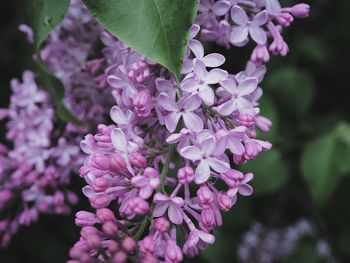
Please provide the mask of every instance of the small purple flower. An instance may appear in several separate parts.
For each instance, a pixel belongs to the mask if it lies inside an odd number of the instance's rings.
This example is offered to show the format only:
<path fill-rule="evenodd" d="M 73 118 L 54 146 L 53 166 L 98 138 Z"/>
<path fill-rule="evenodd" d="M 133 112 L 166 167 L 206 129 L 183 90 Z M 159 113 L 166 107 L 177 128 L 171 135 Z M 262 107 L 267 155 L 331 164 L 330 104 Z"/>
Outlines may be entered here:
<path fill-rule="evenodd" d="M 170 221 L 174 224 L 178 225 L 182 224 L 183 220 L 183 214 L 182 208 L 184 204 L 184 200 L 180 197 L 169 197 L 164 195 L 160 193 L 158 193 L 154 196 L 153 201 L 156 205 L 153 212 L 153 217 L 160 217 L 164 215 L 167 210 L 168 210 L 168 217 Z"/>
<path fill-rule="evenodd" d="M 238 25 L 233 31 L 231 39 L 232 43 L 239 43 L 244 42 L 247 38 L 249 34 L 254 41 L 258 44 L 263 45 L 266 43 L 267 39 L 266 32 L 260 27 L 267 23 L 268 19 L 268 15 L 266 11 L 263 11 L 259 13 L 250 21 L 245 11 L 239 6 L 235 5 L 231 10 L 231 17 L 234 22 Z"/>
<path fill-rule="evenodd" d="M 208 85 L 216 84 L 225 78 L 228 74 L 225 70 L 217 69 L 213 69 L 208 72 L 205 65 L 203 61 L 197 59 L 194 66 L 194 76 L 186 79 L 181 83 L 181 87 L 185 92 L 192 93 L 197 93 L 201 97 L 205 104 L 210 105 L 214 105 L 215 95 L 213 89 Z"/>
<path fill-rule="evenodd" d="M 239 111 L 241 113 L 250 113 L 254 112 L 254 108 L 251 102 L 247 96 L 253 93 L 256 89 L 259 81 L 255 78 L 248 78 L 237 86 L 236 82 L 233 78 L 228 78 L 221 82 L 220 83 L 222 88 L 228 95 L 229 100 L 225 102 L 218 107 L 218 112 L 223 115 L 226 116 L 231 114 L 235 111 Z"/>
<path fill-rule="evenodd" d="M 174 132 L 179 121 L 182 116 L 185 126 L 189 129 L 193 131 L 198 132 L 203 129 L 203 124 L 202 120 L 199 116 L 194 113 L 201 105 L 201 100 L 197 94 L 194 94 L 185 98 L 181 98 L 177 103 L 165 93 L 161 93 L 157 100 L 159 106 L 160 106 L 165 110 L 171 112 L 165 116 L 164 115 L 165 124 L 167 128 L 170 132 Z"/>
<path fill-rule="evenodd" d="M 210 175 L 210 168 L 219 173 L 226 172 L 231 167 L 228 163 L 219 159 L 214 155 L 217 150 L 216 148 L 216 144 L 213 138 L 208 138 L 201 143 L 200 146 L 188 146 L 182 149 L 180 153 L 183 157 L 189 160 L 196 161 L 200 161 L 196 169 L 195 174 L 195 181 L 197 184 L 201 184 L 205 182 L 209 179 Z"/>

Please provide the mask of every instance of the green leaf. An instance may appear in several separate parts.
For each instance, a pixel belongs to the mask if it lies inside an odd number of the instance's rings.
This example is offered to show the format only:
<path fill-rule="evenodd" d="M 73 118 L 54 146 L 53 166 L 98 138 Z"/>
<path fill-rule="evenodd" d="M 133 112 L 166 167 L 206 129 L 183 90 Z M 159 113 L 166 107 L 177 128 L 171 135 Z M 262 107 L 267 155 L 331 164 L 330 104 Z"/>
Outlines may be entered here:
<path fill-rule="evenodd" d="M 350 172 L 350 164 L 349 160 L 350 152 L 350 125 L 341 123 L 332 131 L 322 136 L 307 144 L 302 155 L 300 164 L 304 179 L 305 179 L 315 200 L 323 205 L 334 191 L 342 176 Z"/>
<path fill-rule="evenodd" d="M 31 14 L 31 18 L 34 36 L 35 38 L 35 43 L 37 50 L 40 48 L 43 42 L 54 28 L 61 23 L 68 10 L 70 4 L 70 0 L 30 0 Z"/>
<path fill-rule="evenodd" d="M 70 0 L 32 0 L 30 3 L 30 7 L 31 25 L 33 29 L 37 59 L 38 72 L 37 73 L 38 77 L 36 78 L 42 87 L 51 93 L 54 99 L 58 116 L 65 121 L 81 125 L 81 122 L 74 117 L 65 106 L 63 103 L 65 89 L 61 81 L 53 75 L 45 64 L 40 59 L 40 50 L 43 43 L 52 30 L 61 23 L 68 10 L 70 4 Z"/>
<path fill-rule="evenodd" d="M 260 154 L 257 159 L 249 162 L 241 167 L 244 172 L 254 172 L 254 180 L 252 181 L 252 185 L 255 193 L 259 194 L 263 194 L 272 192 L 278 190 L 286 181 L 288 177 L 288 171 L 279 151 L 274 149 L 269 152 Z"/>
<path fill-rule="evenodd" d="M 182 63 L 189 36 L 189 28 L 193 23 L 196 16 L 199 0 L 100 0 L 83 0 L 86 5 L 98 22 L 99 22 L 116 37 L 127 44 L 136 51 L 141 53 L 172 71 L 178 79 L 182 68 Z"/>
<path fill-rule="evenodd" d="M 304 114 L 308 111 L 311 105 L 314 96 L 315 90 L 315 85 L 313 80 L 311 76 L 305 72 L 295 68 L 290 67 L 286 67 L 281 69 L 277 70 L 267 78 L 265 86 L 267 90 L 271 91 L 272 94 L 283 110 L 287 114 L 291 114 L 296 117 L 302 116 Z"/>

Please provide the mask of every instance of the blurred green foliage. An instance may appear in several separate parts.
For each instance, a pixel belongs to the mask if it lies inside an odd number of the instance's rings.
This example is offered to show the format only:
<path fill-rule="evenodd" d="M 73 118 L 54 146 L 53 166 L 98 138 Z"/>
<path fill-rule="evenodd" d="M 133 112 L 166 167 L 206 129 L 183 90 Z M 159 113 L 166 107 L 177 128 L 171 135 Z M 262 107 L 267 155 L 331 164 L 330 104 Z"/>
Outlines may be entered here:
<path fill-rule="evenodd" d="M 350 1 L 346 0 L 331 1 L 325 0 L 311 0 L 306 2 L 312 6 L 311 17 L 302 21 L 297 20 L 292 27 L 287 29 L 285 36 L 291 50 L 286 58 L 273 57 L 266 78 L 262 84 L 265 93 L 262 102 L 262 114 L 274 120 L 271 132 L 263 136 L 274 144 L 273 151 L 263 154 L 243 169 L 254 172 L 255 176 L 253 185 L 257 193 L 251 197 L 240 197 L 238 202 L 231 212 L 225 214 L 223 227 L 215 233 L 217 237 L 215 244 L 197 258 L 194 262 L 237 262 L 237 245 L 242 241 L 242 235 L 257 221 L 272 227 L 283 227 L 291 224 L 300 218 L 307 218 L 313 221 L 318 228 L 320 237 L 325 238 L 331 246 L 331 251 L 339 262 L 350 262 L 350 210 L 347 202 L 350 197 L 350 111 L 349 103 L 350 91 L 348 82 L 350 74 L 349 57 L 350 38 L 349 29 L 349 20 Z M 0 262 L 62 262 L 67 259 L 68 248 L 78 236 L 73 216 L 65 218 L 45 217 L 41 224 L 21 231 L 14 240 L 9 250 L 0 252 Z M 0 71 L 1 69 L 0 83 L 2 87 L 1 106 L 8 103 L 9 87 L 7 83 L 13 77 L 19 77 L 23 69 L 29 66 L 30 50 L 16 30 L 17 24 L 26 21 L 22 9 L 27 6 L 24 0 L 14 0 L 2 4 L 1 12 Z M 208 46 L 208 50 L 222 53 L 227 59 L 225 67 L 232 72 L 241 70 L 250 53 L 239 49 L 226 50 L 217 46 Z M 300 244 L 286 262 L 322 262 L 314 250 L 315 240 L 308 240 Z M 280 1 L 284 4 L 291 4 L 297 1 Z"/>

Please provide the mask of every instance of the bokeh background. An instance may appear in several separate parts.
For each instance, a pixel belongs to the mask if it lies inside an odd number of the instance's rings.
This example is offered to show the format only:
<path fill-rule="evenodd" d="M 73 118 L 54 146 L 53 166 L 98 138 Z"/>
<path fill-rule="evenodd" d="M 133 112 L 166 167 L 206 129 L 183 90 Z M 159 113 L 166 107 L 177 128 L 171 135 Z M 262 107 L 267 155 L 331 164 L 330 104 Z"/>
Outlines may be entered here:
<path fill-rule="evenodd" d="M 330 252 L 335 262 L 350 262 L 350 176 L 350 88 L 348 84 L 350 77 L 349 57 L 350 41 L 350 21 L 349 16 L 350 0 L 313 0 L 305 2 L 312 6 L 310 18 L 302 21 L 298 20 L 286 31 L 285 36 L 291 50 L 286 58 L 273 57 L 268 67 L 268 73 L 262 85 L 265 93 L 261 107 L 263 115 L 270 117 L 273 121 L 273 127 L 270 133 L 263 136 L 274 144 L 274 148 L 270 153 L 264 154 L 243 169 L 255 172 L 254 187 L 256 192 L 252 197 L 241 198 L 231 212 L 225 215 L 223 228 L 216 232 L 217 242 L 197 258 L 195 262 L 237 262 L 237 250 L 242 241 L 243 235 L 256 223 L 262 224 L 265 229 L 283 229 L 302 219 L 308 220 L 317 230 L 315 234 L 301 239 L 288 257 L 277 262 L 326 262 L 319 254 L 315 244 L 322 238 L 329 246 Z M 15 236 L 11 245 L 7 250 L 0 250 L 0 262 L 65 262 L 68 258 L 68 249 L 78 237 L 78 228 L 74 227 L 74 213 L 67 217 L 42 216 L 41 220 L 33 226 L 23 229 Z M 9 81 L 13 78 L 19 78 L 24 69 L 32 69 L 31 57 L 33 50 L 26 42 L 23 35 L 17 30 L 19 23 L 26 23 L 26 10 L 28 2 L 24 0 L 11 0 L 0 4 L 0 107 L 7 105 L 10 92 Z M 208 50 L 222 53 L 227 59 L 225 67 L 232 72 L 242 70 L 249 55 L 248 49 L 232 49 L 228 51 L 220 47 L 208 45 Z M 73 182 L 73 187 L 79 192 L 82 184 L 77 177 Z M 281 0 L 282 5 L 288 5 L 296 2 Z M 79 206 L 84 208 L 86 199 L 82 197 Z M 0 134 L 3 139 L 4 129 L 0 125 Z"/>

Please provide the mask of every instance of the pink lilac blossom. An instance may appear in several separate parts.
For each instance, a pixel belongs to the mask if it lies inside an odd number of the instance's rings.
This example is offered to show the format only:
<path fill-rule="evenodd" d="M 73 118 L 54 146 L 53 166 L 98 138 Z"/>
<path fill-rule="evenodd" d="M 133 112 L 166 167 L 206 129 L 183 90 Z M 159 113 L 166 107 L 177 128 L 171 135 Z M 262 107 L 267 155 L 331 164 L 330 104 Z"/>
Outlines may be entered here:
<path fill-rule="evenodd" d="M 239 261 L 243 263 L 247 262 L 268 263 L 284 261 L 291 255 L 301 241 L 307 237 L 310 237 L 316 239 L 315 246 L 315 253 L 319 254 L 327 262 L 335 262 L 328 243 L 323 238 L 319 238 L 319 234 L 316 227 L 309 221 L 305 219 L 300 219 L 295 223 L 285 228 L 268 228 L 260 223 L 255 223 L 248 232 L 244 234 L 243 239 L 237 250 Z"/>
<path fill-rule="evenodd" d="M 259 64 L 266 63 L 270 60 L 270 54 L 285 56 L 290 49 L 282 36 L 283 29 L 290 26 L 293 22 L 295 18 L 304 18 L 308 17 L 310 9 L 309 5 L 303 3 L 288 7 L 282 8 L 280 4 L 279 0 L 201 0 L 199 7 L 199 13 L 196 22 L 201 28 L 201 37 L 205 40 L 213 41 L 228 48 L 232 45 L 239 47 L 245 46 L 250 42 L 250 38 L 254 41 L 256 46 L 251 55 L 251 60 L 255 63 Z"/>
<path fill-rule="evenodd" d="M 109 89 L 101 90 L 101 79 L 96 78 L 97 66 L 92 66 L 88 60 L 94 52 L 93 48 L 98 40 L 101 29 L 80 1 L 73 1 L 64 22 L 49 36 L 41 53 L 43 60 L 53 72 L 58 77 L 63 81 L 65 88 L 65 104 L 75 116 L 85 123 L 84 128 L 71 124 L 63 125 L 55 118 L 55 108 L 48 93 L 38 86 L 33 72 L 27 71 L 23 72 L 23 83 L 16 80 L 11 81 L 12 93 L 9 108 L 0 110 L 0 120 L 6 120 L 6 137 L 8 141 L 6 145 L 1 144 L 0 159 L 0 241 L 2 246 L 6 246 L 21 225 L 29 225 L 38 220 L 40 213 L 59 214 L 66 214 L 70 212 L 70 206 L 77 202 L 77 196 L 69 188 L 70 179 L 72 174 L 77 173 L 84 159 L 78 145 L 84 134 L 105 118 L 111 105 L 108 101 Z M 26 33 L 28 40 L 32 43 L 32 32 L 28 26 L 21 25 L 20 30 Z"/>

